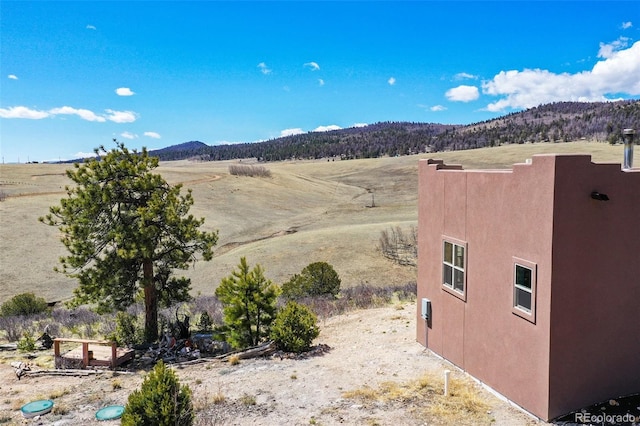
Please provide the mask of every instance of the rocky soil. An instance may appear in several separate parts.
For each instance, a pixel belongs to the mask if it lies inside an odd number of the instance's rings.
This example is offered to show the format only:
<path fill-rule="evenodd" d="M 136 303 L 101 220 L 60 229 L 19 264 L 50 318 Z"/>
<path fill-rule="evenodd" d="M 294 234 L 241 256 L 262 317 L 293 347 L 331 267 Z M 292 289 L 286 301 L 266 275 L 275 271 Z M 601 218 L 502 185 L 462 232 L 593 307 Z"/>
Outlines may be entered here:
<path fill-rule="evenodd" d="M 229 362 L 213 361 L 175 367 L 181 383 L 188 385 L 193 393 L 193 403 L 197 412 L 196 425 L 263 425 L 354 424 L 399 425 L 446 424 L 435 419 L 426 421 L 418 415 L 419 411 L 413 404 L 383 403 L 365 404 L 345 396 L 345 392 L 366 388 L 375 389 L 384 382 L 408 383 L 427 373 L 439 375 L 449 368 L 455 377 L 464 379 L 464 375 L 449 364 L 432 354 L 415 341 L 415 304 L 403 304 L 352 312 L 327 319 L 321 323 L 321 334 L 317 340 L 318 348 L 314 354 L 304 357 L 288 357 L 281 354 L 267 358 L 244 360 L 233 366 Z M 9 363 L 18 360 L 27 361 L 21 353 L 4 353 L 0 365 L 0 424 L 78 425 L 118 423 L 95 421 L 95 412 L 101 408 L 113 404 L 125 405 L 129 393 L 140 386 L 145 372 L 106 372 L 86 377 L 68 377 L 46 376 L 17 378 Z M 488 407 L 487 423 L 498 425 L 526 425 L 543 424 L 469 380 L 469 386 L 475 388 Z M 26 403 L 38 399 L 53 399 L 55 404 L 53 411 L 36 419 L 24 419 L 18 409 Z"/>

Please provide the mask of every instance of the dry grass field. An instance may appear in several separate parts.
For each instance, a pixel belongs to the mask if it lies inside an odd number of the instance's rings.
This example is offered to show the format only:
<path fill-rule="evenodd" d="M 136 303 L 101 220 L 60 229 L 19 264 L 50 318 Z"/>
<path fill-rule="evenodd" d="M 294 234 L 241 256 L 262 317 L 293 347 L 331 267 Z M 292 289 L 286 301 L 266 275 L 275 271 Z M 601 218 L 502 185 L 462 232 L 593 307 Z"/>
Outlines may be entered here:
<path fill-rule="evenodd" d="M 158 171 L 171 183 L 180 183 L 193 190 L 195 201 L 192 214 L 206 218 L 205 228 L 219 230 L 219 240 L 213 261 L 198 263 L 184 275 L 191 277 L 194 294 L 212 294 L 221 278 L 228 275 L 245 255 L 250 265 L 261 264 L 267 277 L 280 284 L 311 262 L 324 261 L 332 264 L 342 279 L 343 288 L 366 282 L 372 285 L 401 284 L 415 280 L 415 268 L 396 266 L 383 257 L 377 247 L 381 231 L 393 226 L 409 227 L 417 224 L 417 168 L 419 159 L 432 157 L 444 159 L 448 163 L 462 164 L 465 169 L 482 168 L 507 168 L 538 153 L 590 153 L 594 162 L 621 162 L 623 147 L 600 143 L 574 142 L 562 144 L 533 144 L 388 158 L 342 161 L 294 161 L 265 164 L 272 175 L 269 179 L 229 175 L 229 166 L 239 162 L 198 162 L 182 161 L 161 163 Z M 0 192 L 7 197 L 0 204 L 0 303 L 16 294 L 32 291 L 50 301 L 70 298 L 76 282 L 52 270 L 59 256 L 66 254 L 56 229 L 37 222 L 38 218 L 65 196 L 64 186 L 69 183 L 63 172 L 69 165 L 43 164 L 2 164 L 0 168 Z"/>
<path fill-rule="evenodd" d="M 220 238 L 213 261 L 199 262 L 186 274 L 192 278 L 194 293 L 212 294 L 220 279 L 230 273 L 243 255 L 251 265 L 262 264 L 268 277 L 279 284 L 313 261 L 329 261 L 341 276 L 343 288 L 363 283 L 374 285 L 401 284 L 415 280 L 416 268 L 395 266 L 376 249 L 381 232 L 392 226 L 407 228 L 417 223 L 418 159 L 435 157 L 467 168 L 507 168 L 538 153 L 589 153 L 595 162 L 621 162 L 623 147 L 582 142 L 578 143 L 524 145 L 404 157 L 346 161 L 302 161 L 265 164 L 273 177 L 265 178 L 230 176 L 229 167 L 238 161 L 203 163 L 185 161 L 162 163 L 158 170 L 170 183 L 180 183 L 193 190 L 195 201 L 192 214 L 205 217 L 207 229 L 218 229 Z M 239 365 L 217 362 L 176 367 L 181 381 L 192 388 L 197 425 L 228 424 L 385 424 L 454 424 L 545 425 L 496 397 L 416 342 L 416 303 L 400 302 L 384 307 L 349 312 L 322 320 L 318 342 L 330 349 L 325 353 L 298 360 L 278 357 L 242 361 Z M 64 194 L 66 165 L 25 164 L 21 165 L 0 165 L 0 191 L 7 196 L 0 204 L 0 304 L 15 294 L 31 291 L 49 301 L 69 299 L 76 283 L 53 270 L 59 256 L 65 254 L 56 229 L 37 222 Z M 18 350 L 0 357 L 0 424 L 24 424 L 19 409 L 25 402 L 44 398 L 55 399 L 56 409 L 43 421 L 53 424 L 95 424 L 94 411 L 109 404 L 125 404 L 129 393 L 141 385 L 142 375 L 134 373 L 109 373 L 87 378 L 49 376 L 16 378 L 9 361 L 28 361 Z M 451 369 L 455 381 L 451 397 L 443 398 L 441 378 L 445 369 Z M 51 368 L 51 349 L 30 362 L 40 368 Z"/>

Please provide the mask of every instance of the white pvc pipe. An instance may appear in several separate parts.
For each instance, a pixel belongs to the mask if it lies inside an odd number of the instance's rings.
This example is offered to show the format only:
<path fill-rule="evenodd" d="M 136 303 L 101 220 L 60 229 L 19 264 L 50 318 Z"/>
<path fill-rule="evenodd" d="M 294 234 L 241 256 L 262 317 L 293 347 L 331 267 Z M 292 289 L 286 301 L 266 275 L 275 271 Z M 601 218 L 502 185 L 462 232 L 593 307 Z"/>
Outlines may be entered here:
<path fill-rule="evenodd" d="M 449 386 L 450 370 L 445 370 L 444 373 L 444 396 L 449 396 Z"/>

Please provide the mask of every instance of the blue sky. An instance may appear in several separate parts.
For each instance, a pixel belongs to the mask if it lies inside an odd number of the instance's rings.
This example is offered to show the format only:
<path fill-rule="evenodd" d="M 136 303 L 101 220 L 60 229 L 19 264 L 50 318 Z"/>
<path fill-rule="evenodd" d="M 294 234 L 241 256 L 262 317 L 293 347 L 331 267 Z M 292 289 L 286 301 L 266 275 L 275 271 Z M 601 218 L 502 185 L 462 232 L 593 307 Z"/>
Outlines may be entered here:
<path fill-rule="evenodd" d="M 58 2 L 2 1 L 0 5 L 0 152 L 4 163 L 78 158 L 101 145 L 112 149 L 114 137 L 131 147 L 153 149 L 197 139 L 211 145 L 265 140 L 293 133 L 351 127 L 383 121 L 403 121 L 469 124 L 549 102 L 575 100 L 593 101 L 640 98 L 640 1 L 592 1 L 394 2 L 340 1 L 230 2 L 110 1 Z"/>

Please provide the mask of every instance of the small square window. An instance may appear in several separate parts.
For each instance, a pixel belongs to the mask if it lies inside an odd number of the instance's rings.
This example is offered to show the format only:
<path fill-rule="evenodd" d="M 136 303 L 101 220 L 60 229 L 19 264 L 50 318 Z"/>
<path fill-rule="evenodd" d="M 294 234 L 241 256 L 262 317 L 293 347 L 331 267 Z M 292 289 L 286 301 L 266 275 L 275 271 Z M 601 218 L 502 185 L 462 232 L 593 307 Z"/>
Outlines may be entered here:
<path fill-rule="evenodd" d="M 515 306 L 531 313 L 532 303 L 532 270 L 519 264 L 515 264 Z"/>
<path fill-rule="evenodd" d="M 522 259 L 513 258 L 513 307 L 512 311 L 516 314 L 535 323 L 535 310 L 536 288 L 536 264 Z"/>
<path fill-rule="evenodd" d="M 466 299 L 466 243 L 446 238 L 443 242 L 443 272 L 442 283 L 445 290 L 464 300 Z"/>

